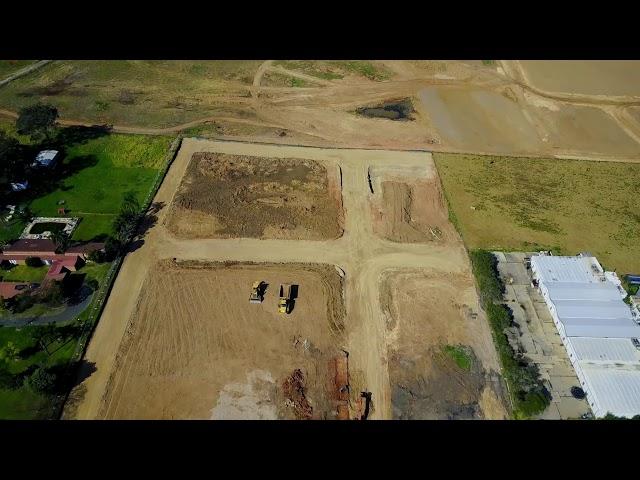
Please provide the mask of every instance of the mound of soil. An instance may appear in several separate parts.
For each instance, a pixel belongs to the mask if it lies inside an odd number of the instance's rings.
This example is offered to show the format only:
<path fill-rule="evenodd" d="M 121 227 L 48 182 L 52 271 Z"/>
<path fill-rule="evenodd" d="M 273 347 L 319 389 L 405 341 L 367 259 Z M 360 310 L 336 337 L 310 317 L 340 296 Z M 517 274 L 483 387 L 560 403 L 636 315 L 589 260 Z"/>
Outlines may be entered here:
<path fill-rule="evenodd" d="M 342 213 L 339 188 L 334 178 L 330 179 L 324 166 L 315 161 L 299 159 L 278 159 L 210 153 L 196 153 L 193 158 L 177 194 L 168 224 L 169 231 L 181 238 L 232 237 L 317 239 L 332 239 L 342 235 Z"/>

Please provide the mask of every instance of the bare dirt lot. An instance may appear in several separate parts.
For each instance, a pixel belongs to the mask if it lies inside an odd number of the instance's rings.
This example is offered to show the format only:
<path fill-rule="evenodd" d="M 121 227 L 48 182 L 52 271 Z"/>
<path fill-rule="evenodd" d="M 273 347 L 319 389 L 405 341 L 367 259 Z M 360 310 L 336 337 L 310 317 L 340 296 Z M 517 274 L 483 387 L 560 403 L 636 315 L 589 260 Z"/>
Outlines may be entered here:
<path fill-rule="evenodd" d="M 67 405 L 64 418 L 313 418 L 331 417 L 335 405 L 339 418 L 359 418 L 358 412 L 367 412 L 370 419 L 393 418 L 388 346 L 395 345 L 381 304 L 380 285 L 387 272 L 419 270 L 440 279 L 445 290 L 459 294 L 459 278 L 473 284 L 467 253 L 458 236 L 422 243 L 392 242 L 375 233 L 371 216 L 372 204 L 379 204 L 384 181 L 416 185 L 414 195 L 437 199 L 436 189 L 421 189 L 438 179 L 431 155 L 423 152 L 398 152 L 379 150 L 341 150 L 186 139 L 154 200 L 157 217 L 137 248 L 126 257 L 84 360 L 97 367 L 73 392 L 74 401 Z M 194 153 L 205 152 L 276 159 L 309 159 L 342 173 L 342 200 L 344 204 L 344 234 L 338 238 L 322 240 L 239 238 L 179 239 L 167 230 L 168 212 Z M 308 272 L 308 264 L 326 264 L 334 281 L 344 283 L 344 331 L 331 327 L 329 308 L 339 296 L 334 288 L 323 287 L 322 272 Z M 275 305 L 273 286 L 286 281 L 299 284 L 299 295 L 292 316 L 273 325 Z M 488 372 L 497 361 L 485 320 L 476 325 L 488 341 L 480 345 L 467 341 Z M 249 305 L 250 284 L 261 276 L 270 285 L 264 305 Z M 434 200 L 424 210 L 426 220 L 447 218 L 446 207 Z M 409 329 L 418 327 L 424 318 L 423 312 L 414 312 L 404 319 Z M 329 367 L 328 359 L 343 348 L 348 354 L 348 366 L 338 362 Z M 240 264 L 196 269 L 193 264 L 221 262 L 245 262 Z M 402 353 L 412 359 L 424 348 L 420 344 L 408 346 Z M 295 353 L 300 344 L 310 352 L 320 349 L 320 358 Z M 411 377 L 418 376 L 423 365 L 417 364 L 406 373 Z M 246 267 L 246 262 L 270 262 L 278 265 Z M 176 271 L 158 260 L 171 262 L 174 257 L 179 261 Z M 372 400 L 362 409 L 362 391 Z M 458 301 L 470 306 L 473 300 L 463 296 Z M 281 398 L 288 391 L 289 400 Z"/>
<path fill-rule="evenodd" d="M 451 274 L 434 276 L 425 271 L 395 272 L 385 275 L 382 285 L 381 304 L 386 315 L 389 343 L 389 374 L 394 419 L 500 419 L 506 417 L 506 410 L 503 404 L 497 364 L 492 353 L 492 341 L 479 311 L 474 286 L 468 276 Z M 443 349 L 447 346 L 461 345 L 470 350 L 470 364 L 468 369 L 460 367 Z"/>
<path fill-rule="evenodd" d="M 304 394 L 313 411 L 313 418 L 331 418 L 332 404 L 328 388 L 328 362 L 341 348 L 344 316 L 341 279 L 333 266 L 313 264 L 235 264 L 184 262 L 176 264 L 168 260 L 156 264 L 149 273 L 138 305 L 121 347 L 100 414 L 102 418 L 172 419 L 297 418 L 296 408 L 287 401 L 282 384 L 296 369 L 301 371 L 304 384 Z M 279 285 L 286 282 L 299 285 L 294 307 L 289 316 L 277 313 Z M 268 284 L 263 304 L 252 304 L 248 302 L 252 283 L 262 279 Z"/>
<path fill-rule="evenodd" d="M 373 231 L 382 237 L 395 242 L 417 243 L 433 241 L 445 241 L 453 239 L 456 234 L 447 218 L 446 213 L 445 201 L 436 179 L 411 182 L 389 181 L 382 181 L 382 197 L 380 202 L 372 203 L 373 211 Z"/>
<path fill-rule="evenodd" d="M 543 90 L 554 92 L 580 93 L 594 95 L 640 96 L 640 73 L 639 62 L 630 60 L 624 61 L 598 61 L 594 60 L 584 61 L 571 60 L 553 61 L 528 60 L 519 62 L 527 77 L 533 85 Z"/>
<path fill-rule="evenodd" d="M 342 233 L 342 208 L 339 187 L 334 170 L 329 174 L 324 166 L 314 160 L 296 159 L 278 159 L 210 153 L 195 153 L 175 198 L 168 224 L 169 230 L 180 238 L 221 238 L 238 237 L 316 239 L 329 239 L 339 237 Z"/>

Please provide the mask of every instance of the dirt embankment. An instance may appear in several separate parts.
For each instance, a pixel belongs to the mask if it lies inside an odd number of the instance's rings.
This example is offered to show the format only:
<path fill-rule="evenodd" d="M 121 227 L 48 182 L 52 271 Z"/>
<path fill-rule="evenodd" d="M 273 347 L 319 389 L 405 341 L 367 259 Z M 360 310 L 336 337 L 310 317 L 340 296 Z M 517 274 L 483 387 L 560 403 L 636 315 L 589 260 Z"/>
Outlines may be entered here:
<path fill-rule="evenodd" d="M 220 238 L 243 237 L 289 239 L 333 239 L 342 235 L 342 209 L 339 185 L 333 173 L 329 174 L 325 166 L 313 160 L 268 158 L 211 153 L 195 153 L 176 196 L 168 224 L 169 230 L 179 238 Z"/>
<path fill-rule="evenodd" d="M 342 348 L 345 313 L 342 292 L 342 280 L 333 266 L 317 264 L 255 264 L 176 262 L 167 260 L 157 264 L 151 270 L 117 357 L 100 412 L 99 418 L 168 419 L 239 419 L 300 418 L 302 412 L 304 418 L 336 418 L 335 403 L 328 385 L 330 380 L 329 362 Z M 276 312 L 280 283 L 297 284 L 295 303 L 290 316 Z M 259 304 L 249 304 L 252 282 L 261 280 L 267 283 L 264 301 Z"/>
<path fill-rule="evenodd" d="M 455 234 L 448 220 L 445 202 L 437 180 L 431 179 L 423 181 L 406 182 L 394 181 L 382 181 L 382 199 L 373 205 L 374 220 L 373 224 L 375 233 L 388 240 L 405 243 L 440 242 L 445 242 L 455 238 Z"/>

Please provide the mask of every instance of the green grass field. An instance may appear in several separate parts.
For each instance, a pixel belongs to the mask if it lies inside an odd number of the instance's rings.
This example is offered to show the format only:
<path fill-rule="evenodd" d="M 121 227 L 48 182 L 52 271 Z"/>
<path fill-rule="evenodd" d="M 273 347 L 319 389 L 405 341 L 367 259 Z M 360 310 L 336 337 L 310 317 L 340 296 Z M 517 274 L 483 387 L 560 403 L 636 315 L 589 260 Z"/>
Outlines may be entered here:
<path fill-rule="evenodd" d="M 472 249 L 505 250 L 528 250 L 551 249 L 558 253 L 573 255 L 585 250 L 594 253 L 607 269 L 616 269 L 620 273 L 639 272 L 640 218 L 637 190 L 640 183 L 640 164 L 551 159 L 534 159 L 433 153 L 449 205 L 451 219 L 460 232 L 467 246 Z"/>
<path fill-rule="evenodd" d="M 14 110 L 41 101 L 55 105 L 59 109 L 61 117 L 93 122 L 154 127 L 167 127 L 218 114 L 232 114 L 236 111 L 246 112 L 241 99 L 250 97 L 248 89 L 258 68 L 262 62 L 254 60 L 242 61 L 166 61 L 102 60 L 98 61 L 55 61 L 3 87 L 0 91 L 0 107 Z"/>
<path fill-rule="evenodd" d="M 64 161 L 65 165 L 73 165 L 76 161 L 87 165 L 62 181 L 58 188 L 46 195 L 32 201 L 30 207 L 37 216 L 57 216 L 58 202 L 63 201 L 71 216 L 77 216 L 83 218 L 72 236 L 73 240 L 88 240 L 102 234 L 110 234 L 112 222 L 120 208 L 123 196 L 126 192 L 133 191 L 141 204 L 145 200 L 165 160 L 167 150 L 172 140 L 172 137 L 151 137 L 115 134 L 104 136 L 70 148 Z"/>
<path fill-rule="evenodd" d="M 27 282 L 41 282 L 45 276 L 50 267 L 49 266 L 35 267 L 30 267 L 26 265 L 17 265 L 9 270 L 0 270 L 0 275 L 3 281 L 9 281 L 16 282 L 20 281 Z"/>
<path fill-rule="evenodd" d="M 36 62 L 33 60 L 0 60 L 0 80 L 4 79 L 17 71 L 31 64 Z"/>

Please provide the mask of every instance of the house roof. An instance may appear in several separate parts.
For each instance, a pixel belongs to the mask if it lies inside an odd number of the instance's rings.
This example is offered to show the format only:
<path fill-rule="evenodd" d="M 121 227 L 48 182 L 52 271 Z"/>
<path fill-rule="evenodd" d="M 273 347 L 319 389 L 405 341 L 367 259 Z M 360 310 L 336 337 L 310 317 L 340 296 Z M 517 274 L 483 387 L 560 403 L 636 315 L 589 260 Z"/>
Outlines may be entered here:
<path fill-rule="evenodd" d="M 8 299 L 13 297 L 28 290 L 28 285 L 24 282 L 0 282 L 0 294 L 3 298 Z M 19 285 L 25 285 L 27 288 L 18 291 L 15 287 Z"/>
<path fill-rule="evenodd" d="M 70 247 L 66 250 L 65 254 L 70 255 L 74 254 L 87 253 L 97 250 L 101 250 L 105 248 L 105 243 L 99 242 L 90 242 L 88 243 L 75 245 Z"/>
<path fill-rule="evenodd" d="M 55 254 L 56 245 L 51 239 L 20 239 L 4 249 L 2 252 L 14 254 L 25 253 L 48 252 Z"/>

